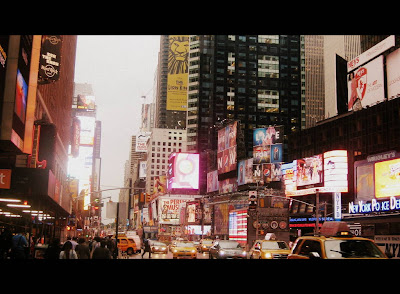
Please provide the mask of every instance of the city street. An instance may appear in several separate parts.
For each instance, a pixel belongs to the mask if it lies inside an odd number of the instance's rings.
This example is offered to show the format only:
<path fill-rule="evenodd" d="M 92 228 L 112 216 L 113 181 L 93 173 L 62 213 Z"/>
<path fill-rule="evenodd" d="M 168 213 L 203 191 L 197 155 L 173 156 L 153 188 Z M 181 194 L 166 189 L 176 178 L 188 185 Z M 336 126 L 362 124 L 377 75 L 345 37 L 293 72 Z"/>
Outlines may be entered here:
<path fill-rule="evenodd" d="M 170 252 L 167 253 L 169 254 L 152 253 L 151 255 L 151 259 L 173 259 L 172 253 Z M 197 259 L 209 259 L 208 253 L 197 253 Z M 139 254 L 134 254 L 128 257 L 128 259 L 142 259 L 141 254 L 141 253 Z M 143 257 L 143 259 L 149 259 L 147 251 L 146 253 Z M 184 259 L 184 258 L 180 258 L 180 259 Z M 185 259 L 189 259 L 187 258 L 185 258 Z"/>

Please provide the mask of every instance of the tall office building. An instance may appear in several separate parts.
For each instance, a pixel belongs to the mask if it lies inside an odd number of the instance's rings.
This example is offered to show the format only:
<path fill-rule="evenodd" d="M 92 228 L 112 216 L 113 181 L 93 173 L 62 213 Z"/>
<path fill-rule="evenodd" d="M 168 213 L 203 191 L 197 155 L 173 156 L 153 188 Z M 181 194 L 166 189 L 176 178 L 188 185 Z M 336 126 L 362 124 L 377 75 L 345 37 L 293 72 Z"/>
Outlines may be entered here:
<path fill-rule="evenodd" d="M 166 175 L 168 167 L 168 159 L 171 153 L 176 152 L 186 152 L 187 145 L 186 138 L 186 130 L 153 128 L 152 133 L 148 142 L 146 181 L 146 193 L 151 194 L 159 192 L 166 193 Z"/>
<path fill-rule="evenodd" d="M 252 157 L 253 145 L 253 129 L 274 125 L 284 125 L 285 135 L 298 130 L 305 126 L 304 84 L 305 80 L 304 70 L 304 40 L 298 35 L 195 35 L 190 37 L 188 109 L 187 125 L 188 143 L 188 151 L 199 152 L 201 157 L 201 171 L 200 180 L 201 192 L 206 188 L 207 157 L 208 151 L 217 149 L 217 129 L 224 121 L 239 120 L 240 124 L 238 131 L 243 139 L 244 152 L 239 157 L 245 158 Z M 284 143 L 284 155 L 287 149 Z"/>
<path fill-rule="evenodd" d="M 304 83 L 305 91 L 305 124 L 306 128 L 312 127 L 319 121 L 325 119 L 325 95 L 324 72 L 324 36 L 320 35 L 304 35 L 305 61 L 304 69 L 305 73 L 305 85 Z"/>

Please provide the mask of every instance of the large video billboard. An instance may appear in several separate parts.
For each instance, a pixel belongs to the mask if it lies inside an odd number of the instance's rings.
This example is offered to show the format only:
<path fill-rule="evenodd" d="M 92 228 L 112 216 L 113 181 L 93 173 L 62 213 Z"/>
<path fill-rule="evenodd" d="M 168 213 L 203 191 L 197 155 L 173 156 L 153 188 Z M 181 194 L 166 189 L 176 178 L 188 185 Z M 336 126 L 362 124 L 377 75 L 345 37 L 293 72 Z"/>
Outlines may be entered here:
<path fill-rule="evenodd" d="M 318 188 L 321 193 L 334 192 L 340 192 L 344 193 L 348 192 L 348 155 L 347 150 L 331 150 L 321 154 L 305 158 L 294 160 L 292 163 L 282 164 L 282 173 L 284 176 L 285 192 L 286 196 L 298 196 L 302 195 L 315 194 Z"/>
<path fill-rule="evenodd" d="M 311 185 L 316 186 L 322 185 L 323 181 L 323 163 L 322 154 L 300 159 L 297 160 L 297 187 L 307 186 Z"/>
<path fill-rule="evenodd" d="M 166 109 L 174 111 L 187 111 L 187 101 L 188 79 L 188 67 L 189 45 L 189 35 L 169 35 L 169 49 L 168 64 L 167 87 L 167 102 Z"/>
<path fill-rule="evenodd" d="M 395 196 L 400 196 L 400 159 L 387 160 L 389 161 L 377 162 L 375 165 L 375 193 L 376 198 L 381 198 Z"/>
<path fill-rule="evenodd" d="M 169 163 L 167 175 L 168 178 L 167 183 L 168 192 L 174 189 L 199 189 L 199 154 L 193 153 L 172 153 L 169 159 Z"/>

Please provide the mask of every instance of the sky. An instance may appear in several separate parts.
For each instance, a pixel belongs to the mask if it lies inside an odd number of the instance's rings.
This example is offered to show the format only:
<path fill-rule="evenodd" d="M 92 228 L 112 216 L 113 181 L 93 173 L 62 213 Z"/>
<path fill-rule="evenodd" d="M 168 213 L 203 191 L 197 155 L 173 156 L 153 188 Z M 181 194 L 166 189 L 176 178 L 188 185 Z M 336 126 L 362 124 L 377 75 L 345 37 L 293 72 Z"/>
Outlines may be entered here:
<path fill-rule="evenodd" d="M 123 187 L 125 161 L 129 159 L 131 139 L 131 135 L 137 135 L 140 129 L 141 117 L 141 104 L 152 102 L 155 89 L 154 81 L 158 60 L 158 55 L 160 47 L 160 35 L 78 35 L 75 70 L 75 83 L 87 83 L 92 85 L 97 109 L 96 119 L 102 122 L 101 147 L 100 155 L 102 159 L 101 174 L 101 189 L 108 189 L 116 187 Z M 119 190 L 103 192 L 103 198 L 111 196 L 113 201 L 118 201 Z M 146 95 L 146 99 L 140 98 Z"/>

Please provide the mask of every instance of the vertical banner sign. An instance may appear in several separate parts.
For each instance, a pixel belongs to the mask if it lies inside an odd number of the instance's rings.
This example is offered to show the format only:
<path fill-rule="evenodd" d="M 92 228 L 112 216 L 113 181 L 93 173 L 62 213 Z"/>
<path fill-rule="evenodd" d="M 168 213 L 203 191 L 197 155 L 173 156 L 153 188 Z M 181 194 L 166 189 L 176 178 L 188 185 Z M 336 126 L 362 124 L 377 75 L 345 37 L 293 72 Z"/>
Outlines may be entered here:
<path fill-rule="evenodd" d="M 342 217 L 341 214 L 341 192 L 334 192 L 333 194 L 334 212 L 334 217 L 335 221 L 340 221 Z"/>
<path fill-rule="evenodd" d="M 189 36 L 175 35 L 170 35 L 169 40 L 168 72 L 167 81 L 167 102 L 166 109 L 174 111 L 186 111 L 187 107 L 188 74 L 188 65 L 189 43 Z"/>
<path fill-rule="evenodd" d="M 39 72 L 38 81 L 41 83 L 49 83 L 57 81 L 59 79 L 60 67 L 61 55 L 62 39 L 60 35 L 43 35 L 42 38 L 41 51 L 39 63 Z"/>

